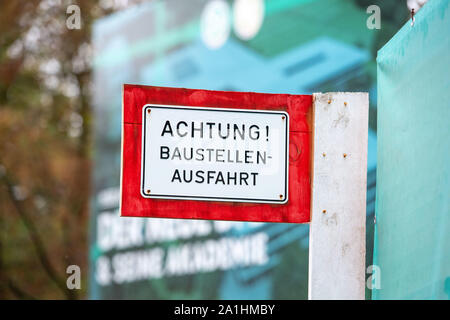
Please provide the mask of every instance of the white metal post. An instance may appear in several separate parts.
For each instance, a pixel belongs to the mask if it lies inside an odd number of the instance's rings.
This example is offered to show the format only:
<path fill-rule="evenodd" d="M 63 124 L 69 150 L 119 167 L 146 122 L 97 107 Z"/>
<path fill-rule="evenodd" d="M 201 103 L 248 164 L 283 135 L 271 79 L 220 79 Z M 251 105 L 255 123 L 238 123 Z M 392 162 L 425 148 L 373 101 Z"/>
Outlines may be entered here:
<path fill-rule="evenodd" d="M 312 204 L 311 213 L 309 255 L 309 276 L 308 295 L 309 299 L 365 299 L 365 245 L 367 150 L 368 136 L 368 93 L 319 93 L 314 95 L 313 109 L 314 113 L 313 130 Z"/>

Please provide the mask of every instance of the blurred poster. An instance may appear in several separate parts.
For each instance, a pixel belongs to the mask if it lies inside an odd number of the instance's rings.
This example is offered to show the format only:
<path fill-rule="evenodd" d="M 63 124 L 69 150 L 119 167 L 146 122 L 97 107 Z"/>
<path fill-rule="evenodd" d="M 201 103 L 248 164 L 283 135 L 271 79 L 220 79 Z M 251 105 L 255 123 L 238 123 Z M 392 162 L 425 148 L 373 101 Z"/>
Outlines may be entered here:
<path fill-rule="evenodd" d="M 365 27 L 367 14 L 352 1 L 320 0 L 227 1 L 221 0 L 169 0 L 144 3 L 100 20 L 94 25 L 93 40 L 95 48 L 93 101 L 95 107 L 94 132 L 95 130 L 90 255 L 90 298 L 98 299 L 306 299 L 308 271 L 308 225 L 162 219 L 120 218 L 118 208 L 119 200 L 121 93 L 123 83 L 205 89 L 306 94 L 329 91 L 373 91 L 375 83 L 370 66 L 370 49 L 375 36 Z M 369 133 L 368 216 L 373 215 L 375 194 L 376 136 L 373 126 Z"/>

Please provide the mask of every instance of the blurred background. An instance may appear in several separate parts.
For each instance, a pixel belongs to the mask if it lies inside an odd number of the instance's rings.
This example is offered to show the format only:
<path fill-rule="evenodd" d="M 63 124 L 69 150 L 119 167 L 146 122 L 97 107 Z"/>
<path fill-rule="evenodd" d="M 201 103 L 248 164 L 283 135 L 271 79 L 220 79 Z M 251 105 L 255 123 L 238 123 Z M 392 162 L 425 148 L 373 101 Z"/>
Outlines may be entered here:
<path fill-rule="evenodd" d="M 365 91 L 370 93 L 370 108 L 367 213 L 367 266 L 372 265 L 374 207 L 376 179 L 376 53 L 410 18 L 410 7 L 419 10 L 424 1 L 374 0 L 159 0 L 146 1 L 120 0 L 84 1 L 40 0 L 1 0 L 0 5 L 0 299 L 87 299 L 133 298 L 226 299 L 307 299 L 308 225 L 119 218 L 118 205 L 119 196 L 121 93 L 123 83 L 224 90 L 303 94 L 332 91 Z M 186 253 L 194 255 L 193 259 L 208 259 L 208 243 L 225 244 L 234 239 L 249 239 L 266 234 L 265 242 L 242 243 L 242 255 L 263 251 L 267 258 L 264 263 L 242 266 L 231 263 L 232 255 L 223 247 L 224 264 L 219 268 L 208 270 L 190 270 L 177 266 L 171 275 L 159 275 L 151 271 L 158 258 L 176 265 L 177 257 Z M 81 271 L 81 290 L 69 290 L 66 284 L 68 265 L 78 265 Z M 378 28 L 372 11 L 367 9 L 372 5 L 379 6 L 381 15 Z"/>

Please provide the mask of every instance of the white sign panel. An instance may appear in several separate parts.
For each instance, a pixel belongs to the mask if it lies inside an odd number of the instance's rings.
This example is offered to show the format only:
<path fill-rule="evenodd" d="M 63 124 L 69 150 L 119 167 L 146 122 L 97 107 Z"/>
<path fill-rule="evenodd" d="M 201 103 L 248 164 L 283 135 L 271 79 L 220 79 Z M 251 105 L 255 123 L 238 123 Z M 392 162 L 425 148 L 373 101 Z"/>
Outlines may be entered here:
<path fill-rule="evenodd" d="M 288 199 L 288 180 L 289 118 L 287 112 L 233 109 L 153 105 L 144 105 L 143 110 L 141 192 L 142 197 L 164 199 L 179 199 L 242 202 L 271 203 L 286 203 Z"/>

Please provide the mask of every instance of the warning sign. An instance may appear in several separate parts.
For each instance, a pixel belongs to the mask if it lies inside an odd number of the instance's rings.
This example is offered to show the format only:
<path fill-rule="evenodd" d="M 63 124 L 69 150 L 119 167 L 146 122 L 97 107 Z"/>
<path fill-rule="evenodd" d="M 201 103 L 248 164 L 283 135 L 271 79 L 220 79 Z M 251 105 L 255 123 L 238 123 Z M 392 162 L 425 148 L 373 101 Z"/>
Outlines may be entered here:
<path fill-rule="evenodd" d="M 142 108 L 142 150 L 141 173 L 141 195 L 146 198 L 167 199 L 179 199 L 239 202 L 274 203 L 282 204 L 288 202 L 289 114 L 282 111 L 250 110 L 159 105 L 147 104 Z"/>

